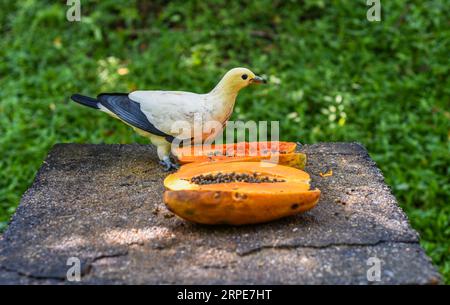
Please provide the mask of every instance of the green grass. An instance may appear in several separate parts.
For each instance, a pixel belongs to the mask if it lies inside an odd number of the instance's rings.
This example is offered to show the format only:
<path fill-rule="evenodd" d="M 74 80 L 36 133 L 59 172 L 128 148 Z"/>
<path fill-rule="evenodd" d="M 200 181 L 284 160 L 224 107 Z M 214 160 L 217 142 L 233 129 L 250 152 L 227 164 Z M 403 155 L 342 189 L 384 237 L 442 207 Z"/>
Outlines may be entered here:
<path fill-rule="evenodd" d="M 121 123 L 70 102 L 68 98 L 72 92 L 81 92 L 92 95 L 102 91 L 129 91 L 138 88 L 199 91 L 208 91 L 226 70 L 235 66 L 246 66 L 272 80 L 272 85 L 262 88 L 245 90 L 240 95 L 233 119 L 250 120 L 280 120 L 282 139 L 311 143 L 322 141 L 358 141 L 364 144 L 383 171 L 398 200 L 409 216 L 413 227 L 420 232 L 422 244 L 445 278 L 446 284 L 450 283 L 450 156 L 450 81 L 449 74 L 450 29 L 448 22 L 450 7 L 446 0 L 416 1 L 383 1 L 382 22 L 369 23 L 366 19 L 366 1 L 327 1 L 323 0 L 285 1 L 174 1 L 168 4 L 164 1 L 152 1 L 152 5 L 144 5 L 145 1 L 82 1 L 82 22 L 69 23 L 65 18 L 65 1 L 24 0 L 20 1 L 2 1 L 0 7 L 0 229 L 5 228 L 23 193 L 31 183 L 48 150 L 57 142 L 100 143 L 118 143 L 147 142 Z M 129 74 L 119 76 L 117 69 L 127 67 Z"/>

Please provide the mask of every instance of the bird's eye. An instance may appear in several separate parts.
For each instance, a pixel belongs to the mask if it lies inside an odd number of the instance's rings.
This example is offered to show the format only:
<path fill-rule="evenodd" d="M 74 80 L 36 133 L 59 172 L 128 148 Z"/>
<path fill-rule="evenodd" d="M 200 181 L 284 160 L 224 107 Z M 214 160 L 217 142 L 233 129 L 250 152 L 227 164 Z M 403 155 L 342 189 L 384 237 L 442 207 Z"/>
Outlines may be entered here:
<path fill-rule="evenodd" d="M 242 77 L 243 80 L 245 80 L 249 77 L 248 76 L 247 74 L 243 74 Z"/>

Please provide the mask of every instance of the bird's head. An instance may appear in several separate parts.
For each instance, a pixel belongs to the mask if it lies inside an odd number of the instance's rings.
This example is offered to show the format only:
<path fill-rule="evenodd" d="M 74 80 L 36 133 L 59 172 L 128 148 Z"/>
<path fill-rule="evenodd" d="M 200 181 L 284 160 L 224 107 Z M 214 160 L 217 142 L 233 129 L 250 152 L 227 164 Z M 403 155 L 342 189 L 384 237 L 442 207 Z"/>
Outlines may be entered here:
<path fill-rule="evenodd" d="M 250 70 L 246 68 L 234 68 L 227 72 L 223 77 L 220 84 L 227 89 L 232 90 L 237 92 L 241 89 L 246 87 L 251 84 L 256 84 L 265 83 L 267 82 L 263 78 L 256 75 Z"/>

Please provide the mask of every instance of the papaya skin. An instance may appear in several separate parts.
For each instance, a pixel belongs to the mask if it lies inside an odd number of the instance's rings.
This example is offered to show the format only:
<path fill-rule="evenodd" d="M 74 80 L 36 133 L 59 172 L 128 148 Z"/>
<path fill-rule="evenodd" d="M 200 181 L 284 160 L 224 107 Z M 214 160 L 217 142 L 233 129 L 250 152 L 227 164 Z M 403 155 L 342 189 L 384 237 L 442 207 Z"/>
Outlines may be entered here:
<path fill-rule="evenodd" d="M 237 225 L 261 223 L 300 213 L 315 207 L 321 194 L 318 189 L 310 190 L 310 177 L 306 172 L 288 166 L 276 165 L 268 167 L 261 167 L 261 162 L 207 162 L 205 163 L 193 163 L 181 167 L 179 171 L 166 177 L 164 184 L 167 190 L 164 194 L 164 201 L 168 209 L 184 219 L 194 222 L 205 224 L 224 224 Z M 191 182 L 192 178 L 201 175 L 217 175 L 218 173 L 225 174 L 233 173 L 250 175 L 254 174 L 263 177 L 282 179 L 282 182 L 263 182 L 255 183 L 236 181 L 225 183 L 218 183 L 198 184 Z"/>
<path fill-rule="evenodd" d="M 282 154 L 266 156 L 249 156 L 233 157 L 219 156 L 213 157 L 201 156 L 195 157 L 195 162 L 191 159 L 183 159 L 178 161 L 183 165 L 188 164 L 210 162 L 254 162 L 259 161 L 275 163 L 280 165 L 284 165 L 300 169 L 304 169 L 306 165 L 306 155 L 302 153 L 289 153 L 287 154 Z"/>
<path fill-rule="evenodd" d="M 250 152 L 260 154 L 267 154 L 273 150 L 273 152 L 290 153 L 294 152 L 297 148 L 297 143 L 292 142 L 272 141 L 267 142 L 242 142 L 230 144 L 214 144 L 209 146 L 203 145 L 198 145 L 182 147 L 177 148 L 174 152 L 175 155 L 188 158 L 192 161 L 188 162 L 194 162 L 196 157 L 203 156 L 213 156 L 217 154 L 224 156 L 227 154 L 234 155 L 245 152 L 245 156 Z"/>
<path fill-rule="evenodd" d="M 196 151 L 194 147 L 185 147 L 177 149 L 174 153 L 177 157 L 178 161 L 181 165 L 192 163 L 217 162 L 249 162 L 262 161 L 285 165 L 300 169 L 304 169 L 306 164 L 306 155 L 300 152 L 296 152 L 297 144 L 292 142 L 242 142 L 230 145 L 212 145 L 210 149 L 205 149 L 198 152 L 201 155 L 196 155 Z M 245 150 L 241 150 L 241 154 L 238 153 L 239 147 L 243 148 Z M 272 147 L 278 147 L 277 150 L 272 151 Z M 268 148 L 261 151 L 262 147 Z M 274 146 L 274 143 L 278 144 L 278 146 Z"/>
<path fill-rule="evenodd" d="M 238 225 L 262 223 L 297 214 L 311 209 L 316 206 L 320 196 L 320 190 L 304 191 L 293 194 L 284 194 L 280 193 L 268 194 L 253 193 L 249 194 L 230 191 L 188 190 L 181 191 L 166 191 L 164 194 L 164 201 L 168 209 L 184 219 L 189 221 L 203 224 L 216 225 L 221 224 Z"/>

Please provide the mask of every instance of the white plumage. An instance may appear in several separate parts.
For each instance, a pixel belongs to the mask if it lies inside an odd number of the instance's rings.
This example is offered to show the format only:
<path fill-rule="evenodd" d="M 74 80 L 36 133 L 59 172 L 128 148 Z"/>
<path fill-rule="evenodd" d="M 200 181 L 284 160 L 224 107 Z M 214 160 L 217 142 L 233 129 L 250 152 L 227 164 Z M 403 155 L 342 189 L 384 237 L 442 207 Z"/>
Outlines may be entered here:
<path fill-rule="evenodd" d="M 262 78 L 258 77 L 251 71 L 245 68 L 234 68 L 226 73 L 221 80 L 211 92 L 203 94 L 179 91 L 135 91 L 128 94 L 101 94 L 95 99 L 77 94 L 72 95 L 72 99 L 77 102 L 89 107 L 99 109 L 124 122 L 134 128 L 136 132 L 148 138 L 157 146 L 158 156 L 167 170 L 178 166 L 170 161 L 170 146 L 173 139 L 180 135 L 180 131 L 174 128 L 175 122 L 184 122 L 193 127 L 195 119 L 201 118 L 201 122 L 216 121 L 224 124 L 232 114 L 237 95 L 240 90 L 250 84 L 264 82 Z M 203 134 L 204 139 L 211 134 Z"/>

